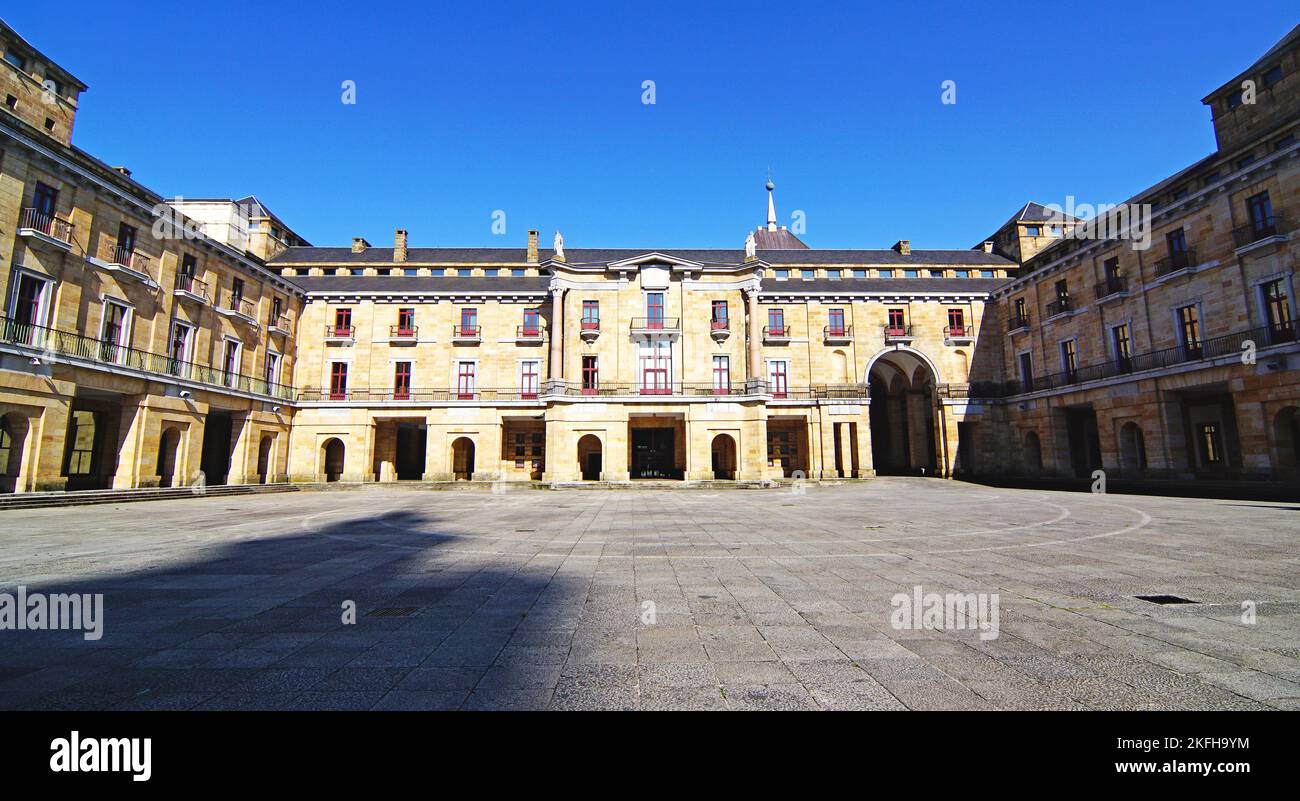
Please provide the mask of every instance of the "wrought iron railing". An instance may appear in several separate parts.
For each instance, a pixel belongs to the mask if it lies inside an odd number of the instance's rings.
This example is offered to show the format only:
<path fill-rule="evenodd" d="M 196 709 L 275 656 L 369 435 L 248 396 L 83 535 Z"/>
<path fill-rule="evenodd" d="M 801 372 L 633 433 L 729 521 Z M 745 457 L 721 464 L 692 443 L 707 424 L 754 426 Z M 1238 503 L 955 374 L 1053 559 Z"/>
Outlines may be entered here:
<path fill-rule="evenodd" d="M 1095 291 L 1097 299 L 1101 299 L 1127 291 L 1127 284 L 1125 278 L 1118 276 L 1110 276 L 1095 285 Z"/>
<path fill-rule="evenodd" d="M 1166 257 L 1159 260 L 1155 263 L 1155 272 L 1157 277 L 1168 275 L 1191 267 L 1196 265 L 1195 248 L 1189 248 L 1181 251 L 1172 251 Z"/>
<path fill-rule="evenodd" d="M 1267 238 L 1284 234 L 1290 230 L 1285 219 L 1278 216 L 1268 216 L 1253 221 L 1247 225 L 1238 227 L 1233 230 L 1233 234 L 1236 247 L 1243 247 Z"/>
<path fill-rule="evenodd" d="M 201 384 L 287 400 L 292 400 L 296 394 L 293 387 L 234 372 L 219 370 L 212 367 L 101 340 L 76 333 L 20 322 L 7 317 L 0 317 L 0 342 L 31 349 L 38 358 L 65 358 L 129 368 L 158 375 L 170 376 Z"/>
<path fill-rule="evenodd" d="M 1046 317 L 1052 317 L 1069 312 L 1073 307 L 1070 297 L 1061 297 L 1056 300 L 1048 303 L 1046 307 Z"/>
<path fill-rule="evenodd" d="M 25 208 L 21 214 L 19 228 L 35 230 L 47 236 L 71 245 L 75 226 L 73 224 L 54 215 L 41 212 L 34 208 Z"/>
<path fill-rule="evenodd" d="M 543 327 L 539 324 L 534 325 L 523 325 L 517 326 L 516 335 L 516 339 L 540 339 L 543 335 Z"/>
<path fill-rule="evenodd" d="M 912 325 L 894 325 L 886 324 L 882 327 L 885 340 L 911 338 L 914 336 Z"/>
<path fill-rule="evenodd" d="M 175 290 L 201 298 L 206 304 L 209 300 L 207 284 L 193 276 L 182 273 L 176 276 L 175 285 Z"/>
<path fill-rule="evenodd" d="M 355 335 L 355 327 L 351 325 L 327 325 L 325 327 L 325 337 L 328 339 L 354 339 Z"/>
<path fill-rule="evenodd" d="M 390 326 L 390 339 L 413 339 L 418 338 L 418 326 L 414 325 L 399 325 Z"/>
<path fill-rule="evenodd" d="M 829 340 L 848 339 L 852 338 L 852 325 L 828 325 L 824 327 L 824 339 Z"/>
<path fill-rule="evenodd" d="M 667 384 L 601 383 L 594 387 L 583 386 L 582 382 L 545 382 L 536 388 L 469 388 L 415 388 L 404 391 L 390 388 L 371 388 L 350 389 L 340 392 L 327 388 L 301 390 L 297 396 L 300 401 L 334 401 L 363 402 L 408 401 L 418 403 L 461 401 L 491 402 L 498 401 L 529 401 L 556 395 L 616 397 L 659 395 L 681 398 L 710 398 L 731 397 L 755 394 L 775 394 L 786 399 L 815 400 L 859 400 L 869 398 L 869 387 L 864 384 L 819 384 L 796 387 L 786 387 L 780 392 L 774 392 L 765 385 L 751 388 L 744 382 L 674 382 Z"/>
<path fill-rule="evenodd" d="M 789 339 L 792 335 L 792 327 L 785 324 L 777 326 L 765 326 L 762 331 L 764 339 Z"/>
<path fill-rule="evenodd" d="M 481 336 L 481 326 L 475 325 L 452 325 L 453 330 L 452 334 L 453 338 L 464 339 L 479 339 Z"/>
<path fill-rule="evenodd" d="M 631 321 L 631 330 L 655 330 L 676 331 L 680 329 L 680 319 L 673 317 L 652 316 L 648 317 L 634 317 Z"/>

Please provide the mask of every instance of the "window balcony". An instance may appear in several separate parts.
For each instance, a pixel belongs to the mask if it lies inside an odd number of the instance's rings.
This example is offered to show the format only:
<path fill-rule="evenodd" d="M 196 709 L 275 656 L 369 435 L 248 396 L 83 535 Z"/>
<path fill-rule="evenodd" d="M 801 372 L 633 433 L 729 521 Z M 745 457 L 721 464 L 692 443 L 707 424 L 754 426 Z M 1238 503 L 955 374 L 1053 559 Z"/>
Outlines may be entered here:
<path fill-rule="evenodd" d="M 599 337 L 600 333 L 600 323 L 598 319 L 582 319 L 580 323 L 580 335 L 584 341 L 592 341 Z"/>
<path fill-rule="evenodd" d="M 791 327 L 786 325 L 768 326 L 764 327 L 762 333 L 764 342 L 770 344 L 787 344 L 791 341 L 792 332 Z"/>
<path fill-rule="evenodd" d="M 173 293 L 175 297 L 186 299 L 205 305 L 211 303 L 206 283 L 190 275 L 178 274 L 175 280 L 175 284 Z"/>
<path fill-rule="evenodd" d="M 883 335 L 886 343 L 896 342 L 894 343 L 910 342 L 915 339 L 915 333 L 913 325 L 891 325 L 887 324 L 883 326 Z"/>
<path fill-rule="evenodd" d="M 453 325 L 452 340 L 453 344 L 477 344 L 481 342 L 481 326 L 475 325 Z"/>
<path fill-rule="evenodd" d="M 1058 299 L 1047 304 L 1046 309 L 1045 319 L 1049 320 L 1056 317 L 1067 315 L 1074 310 L 1073 304 L 1071 299 L 1067 296 L 1058 298 Z"/>
<path fill-rule="evenodd" d="M 415 344 L 418 340 L 418 326 L 412 325 L 399 325 L 390 326 L 388 341 L 390 345 L 408 345 Z"/>
<path fill-rule="evenodd" d="M 1013 313 L 1008 322 L 1008 331 L 1011 333 L 1027 330 L 1030 326 L 1030 319 L 1028 315 L 1017 315 Z"/>
<path fill-rule="evenodd" d="M 336 325 L 326 325 L 324 338 L 326 344 L 349 344 L 355 342 L 355 327 L 350 325 Z"/>
<path fill-rule="evenodd" d="M 288 336 L 292 334 L 292 328 L 290 320 L 287 315 L 281 315 L 276 317 L 272 317 L 268 322 L 268 333 Z"/>
<path fill-rule="evenodd" d="M 214 306 L 214 311 L 220 315 L 232 319 L 239 320 L 255 328 L 259 326 L 256 316 L 256 307 L 250 300 L 235 296 L 232 292 L 228 297 L 227 302 L 223 305 Z"/>
<path fill-rule="evenodd" d="M 1127 296 L 1127 282 L 1123 277 L 1117 276 L 1111 276 L 1100 282 L 1095 285 L 1095 291 L 1097 300 L 1102 301 L 1119 298 Z"/>
<path fill-rule="evenodd" d="M 1235 246 L 1239 251 L 1274 242 L 1286 241 L 1288 237 L 1289 227 L 1283 218 L 1276 216 L 1269 216 L 1253 221 L 1247 225 L 1238 227 L 1233 230 Z"/>
<path fill-rule="evenodd" d="M 544 330 L 540 324 L 522 325 L 516 327 L 516 343 L 525 345 L 542 343 L 544 339 Z"/>
<path fill-rule="evenodd" d="M 22 210 L 17 232 L 19 236 L 27 237 L 65 251 L 71 251 L 74 228 L 73 224 L 54 215 L 41 213 L 34 208 L 27 208 Z"/>
<path fill-rule="evenodd" d="M 944 335 L 945 341 L 954 343 L 961 342 L 968 343 L 974 340 L 975 332 L 973 326 L 961 325 L 950 325 L 944 327 Z"/>
<path fill-rule="evenodd" d="M 1155 272 L 1158 278 L 1176 274 L 1186 270 L 1193 269 L 1197 264 L 1195 257 L 1195 249 L 1191 248 L 1184 251 L 1175 251 L 1155 263 Z"/>
<path fill-rule="evenodd" d="M 824 327 L 823 336 L 823 341 L 827 344 L 844 344 L 852 341 L 852 326 L 837 325 L 839 326 L 828 325 Z"/>
<path fill-rule="evenodd" d="M 710 335 L 716 341 L 720 342 L 725 340 L 730 336 L 729 319 L 712 319 L 710 322 Z"/>
<path fill-rule="evenodd" d="M 86 259 L 93 265 L 116 275 L 123 276 L 139 282 L 152 289 L 157 290 L 160 286 L 151 274 L 150 260 L 148 256 L 133 249 L 128 249 L 105 242 L 101 248 L 100 257 Z"/>
<path fill-rule="evenodd" d="M 677 336 L 681 335 L 680 319 L 660 316 L 631 318 L 630 332 L 634 335 L 655 336 L 660 335 Z"/>

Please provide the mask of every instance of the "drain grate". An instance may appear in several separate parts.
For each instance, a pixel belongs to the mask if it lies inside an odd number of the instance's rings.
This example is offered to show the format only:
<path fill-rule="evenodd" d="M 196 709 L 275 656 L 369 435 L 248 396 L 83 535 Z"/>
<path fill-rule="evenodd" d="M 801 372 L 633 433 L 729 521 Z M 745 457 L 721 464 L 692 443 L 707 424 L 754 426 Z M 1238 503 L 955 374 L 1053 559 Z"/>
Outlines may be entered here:
<path fill-rule="evenodd" d="M 381 608 L 373 610 L 366 615 L 369 617 L 409 617 L 417 611 L 417 607 L 392 607 L 390 608 Z"/>
<path fill-rule="evenodd" d="M 1190 604 L 1197 604 L 1200 602 L 1172 595 L 1138 595 L 1140 596 L 1133 596 L 1137 599 L 1161 605 Z"/>

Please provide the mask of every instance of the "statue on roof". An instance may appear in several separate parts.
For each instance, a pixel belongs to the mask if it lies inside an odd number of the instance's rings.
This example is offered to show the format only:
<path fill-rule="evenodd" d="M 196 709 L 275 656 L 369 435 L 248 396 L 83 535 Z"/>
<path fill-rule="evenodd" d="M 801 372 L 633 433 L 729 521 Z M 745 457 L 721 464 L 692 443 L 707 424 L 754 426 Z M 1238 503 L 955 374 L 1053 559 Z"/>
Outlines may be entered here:
<path fill-rule="evenodd" d="M 745 257 L 746 261 L 756 259 L 756 240 L 753 232 L 751 230 L 747 235 L 744 246 Z"/>
<path fill-rule="evenodd" d="M 557 230 L 555 234 L 553 245 L 554 254 L 554 258 L 561 261 L 565 259 L 563 248 L 563 238 L 561 233 Z"/>

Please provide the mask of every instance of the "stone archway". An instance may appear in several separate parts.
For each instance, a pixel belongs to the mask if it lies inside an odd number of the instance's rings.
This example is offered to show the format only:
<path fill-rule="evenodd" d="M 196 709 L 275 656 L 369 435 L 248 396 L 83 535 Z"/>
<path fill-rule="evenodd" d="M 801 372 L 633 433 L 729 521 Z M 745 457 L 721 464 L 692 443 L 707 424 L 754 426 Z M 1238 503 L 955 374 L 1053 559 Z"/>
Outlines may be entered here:
<path fill-rule="evenodd" d="M 273 434 L 263 434 L 259 442 L 259 449 L 257 467 L 258 482 L 262 484 L 270 483 L 272 479 L 272 457 L 275 438 Z"/>
<path fill-rule="evenodd" d="M 714 437 L 711 447 L 711 459 L 714 480 L 735 480 L 737 475 L 737 458 L 738 450 L 736 442 L 732 436 L 724 433 Z"/>
<path fill-rule="evenodd" d="M 603 470 L 603 457 L 601 440 L 595 434 L 586 434 L 577 441 L 577 454 L 579 470 L 583 481 L 600 481 Z"/>
<path fill-rule="evenodd" d="M 169 426 L 162 433 L 159 440 L 159 449 L 156 473 L 159 487 L 170 487 L 175 486 L 179 457 L 179 450 L 181 435 L 179 428 L 175 426 Z"/>
<path fill-rule="evenodd" d="M 919 351 L 903 348 L 884 350 L 872 359 L 867 369 L 867 382 L 870 387 L 870 421 L 873 465 L 880 474 L 939 475 L 939 425 L 936 393 L 937 375 L 932 361 Z"/>
<path fill-rule="evenodd" d="M 1289 406 L 1280 410 L 1274 417 L 1273 423 L 1274 461 L 1274 470 L 1283 475 L 1293 475 L 1300 470 L 1300 407 Z"/>
<path fill-rule="evenodd" d="M 452 442 L 452 455 L 453 475 L 455 480 L 462 480 L 469 481 L 473 479 L 475 468 L 475 446 L 472 439 L 462 436 Z"/>
<path fill-rule="evenodd" d="M 335 482 L 340 481 L 344 473 L 345 457 L 345 446 L 339 438 L 331 438 L 322 443 L 321 452 L 322 471 L 326 482 Z"/>
<path fill-rule="evenodd" d="M 1042 454 L 1040 438 L 1036 432 L 1031 431 L 1026 434 L 1024 439 L 1023 458 L 1026 472 L 1031 475 L 1039 475 L 1042 471 Z"/>
<path fill-rule="evenodd" d="M 1122 425 L 1119 433 L 1120 443 L 1120 461 L 1121 475 L 1127 477 L 1140 477 L 1144 474 L 1147 467 L 1147 459 L 1143 432 L 1136 422 L 1129 421 Z"/>
<path fill-rule="evenodd" d="M 24 489 L 18 486 L 18 481 L 21 474 L 29 425 L 25 416 L 15 413 L 0 415 L 0 493 L 12 493 Z"/>

